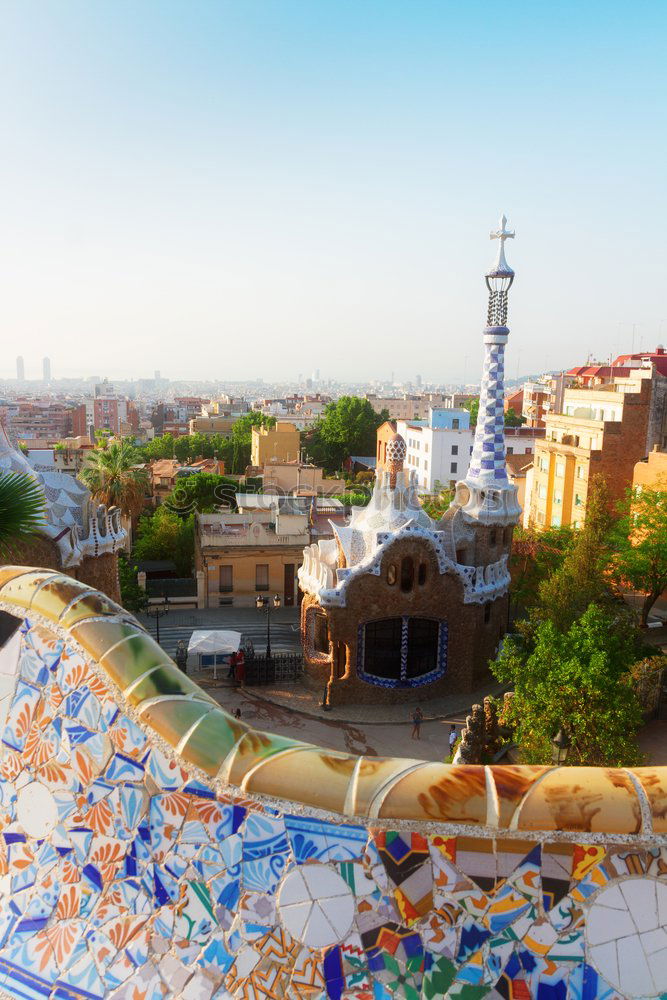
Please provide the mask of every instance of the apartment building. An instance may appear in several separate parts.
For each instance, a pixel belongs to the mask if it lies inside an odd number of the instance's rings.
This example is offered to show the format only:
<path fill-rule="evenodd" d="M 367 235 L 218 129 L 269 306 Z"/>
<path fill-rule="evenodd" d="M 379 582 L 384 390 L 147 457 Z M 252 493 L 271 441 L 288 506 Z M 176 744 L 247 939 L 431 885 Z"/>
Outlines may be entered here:
<path fill-rule="evenodd" d="M 437 492 L 441 488 L 449 488 L 459 479 L 467 474 L 472 448 L 475 429 L 470 427 L 470 412 L 465 409 L 432 408 L 427 421 L 397 421 L 396 425 L 388 420 L 377 429 L 377 469 L 386 469 L 387 444 L 397 431 L 405 439 L 407 449 L 404 467 L 416 475 L 418 490 L 423 493 Z M 505 429 L 506 454 L 526 456 L 528 466 L 534 452 L 536 441 L 544 436 L 544 430 L 522 427 Z"/>
<path fill-rule="evenodd" d="M 427 420 L 431 408 L 442 408 L 446 406 L 446 396 L 441 393 L 427 393 L 425 394 L 406 394 L 396 397 L 382 397 L 370 394 L 365 397 L 371 404 L 374 410 L 379 413 L 386 409 L 390 420 Z"/>
<path fill-rule="evenodd" d="M 297 462 L 300 457 L 300 434 L 293 422 L 279 421 L 272 427 L 253 427 L 251 441 L 251 467 L 262 469 L 265 464 L 275 462 Z"/>
<path fill-rule="evenodd" d="M 474 430 L 470 428 L 470 414 L 468 410 L 436 409 L 429 410 L 428 421 L 397 421 L 397 431 L 406 441 L 406 455 L 403 468 L 415 473 L 419 491 L 429 493 L 436 492 L 439 488 L 452 486 L 467 475 L 474 437 Z"/>
<path fill-rule="evenodd" d="M 73 430 L 73 421 L 75 410 L 73 403 L 50 399 L 16 399 L 8 409 L 7 425 L 13 437 L 21 441 L 28 441 L 35 439 L 57 441 L 77 432 Z"/>
<path fill-rule="evenodd" d="M 258 594 L 278 594 L 285 606 L 294 606 L 298 598 L 296 574 L 302 560 L 304 547 L 310 543 L 310 506 L 306 503 L 298 503 L 296 499 L 261 495 L 237 495 L 239 510 L 235 513 L 197 514 L 195 536 L 195 566 L 200 582 L 199 607 L 217 607 L 221 605 L 253 606 Z"/>
<path fill-rule="evenodd" d="M 613 364 L 610 369 L 623 368 L 624 376 L 610 374 L 606 383 L 587 373 L 582 381 L 564 390 L 563 413 L 547 413 L 545 439 L 536 445 L 534 466 L 527 489 L 529 500 L 527 523 L 543 528 L 570 524 L 577 528 L 583 524 L 590 480 L 597 474 L 607 483 L 611 502 L 617 501 L 633 480 L 635 465 L 647 457 L 656 445 L 660 451 L 667 448 L 667 357 L 657 363 L 651 361 L 638 367 Z"/>
<path fill-rule="evenodd" d="M 101 394 L 87 399 L 79 404 L 73 412 L 72 421 L 72 436 L 87 436 L 93 439 L 96 431 L 105 431 L 111 434 L 128 436 L 138 431 L 139 427 L 139 413 L 134 403 L 128 399 L 109 394 Z"/>

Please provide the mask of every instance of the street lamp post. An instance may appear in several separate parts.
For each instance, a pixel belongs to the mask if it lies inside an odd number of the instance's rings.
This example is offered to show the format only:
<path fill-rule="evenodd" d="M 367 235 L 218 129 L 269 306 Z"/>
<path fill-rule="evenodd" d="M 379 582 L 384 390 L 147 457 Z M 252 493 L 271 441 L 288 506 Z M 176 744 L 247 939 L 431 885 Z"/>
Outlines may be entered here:
<path fill-rule="evenodd" d="M 568 733 L 561 727 L 556 735 L 552 740 L 552 760 L 554 764 L 559 765 L 564 764 L 567 758 L 571 743 Z"/>
<path fill-rule="evenodd" d="M 146 610 L 148 616 L 155 619 L 156 627 L 156 640 L 159 646 L 160 642 L 160 634 L 159 621 L 162 616 L 168 614 L 169 608 L 169 600 L 167 596 L 164 596 L 161 604 L 150 605 Z"/>
<path fill-rule="evenodd" d="M 268 662 L 271 658 L 270 618 L 271 612 L 271 607 L 278 608 L 281 606 L 281 600 L 278 594 L 275 594 L 272 600 L 261 595 L 257 595 L 256 600 L 256 606 L 258 610 L 265 610 L 267 617 L 267 634 L 266 657 Z"/>

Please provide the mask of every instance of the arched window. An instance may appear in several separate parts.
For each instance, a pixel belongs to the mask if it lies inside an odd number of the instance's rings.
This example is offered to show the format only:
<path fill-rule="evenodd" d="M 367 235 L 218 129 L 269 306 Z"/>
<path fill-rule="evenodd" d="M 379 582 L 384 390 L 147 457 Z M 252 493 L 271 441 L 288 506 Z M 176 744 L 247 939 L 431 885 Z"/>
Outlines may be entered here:
<path fill-rule="evenodd" d="M 404 617 L 372 621 L 364 624 L 361 641 L 357 648 L 357 674 L 366 682 L 385 687 L 411 687 L 431 682 L 444 674 L 447 660 L 448 627 L 446 622 L 433 619 Z"/>
<path fill-rule="evenodd" d="M 487 602 L 484 606 L 484 623 L 487 624 L 490 622 L 491 616 L 491 603 Z"/>
<path fill-rule="evenodd" d="M 396 565 L 392 563 L 388 566 L 386 579 L 389 586 L 394 586 L 396 582 L 397 576 Z"/>
<path fill-rule="evenodd" d="M 412 590 L 414 581 L 414 566 L 413 559 L 406 555 L 401 562 L 401 579 L 400 584 L 402 592 L 409 592 Z"/>
<path fill-rule="evenodd" d="M 490 533 L 489 534 L 489 544 L 495 546 L 497 542 L 497 534 L 496 529 L 491 529 Z"/>
<path fill-rule="evenodd" d="M 424 562 L 420 562 L 418 572 L 418 582 L 419 586 L 423 586 L 426 584 L 427 574 L 427 564 Z"/>

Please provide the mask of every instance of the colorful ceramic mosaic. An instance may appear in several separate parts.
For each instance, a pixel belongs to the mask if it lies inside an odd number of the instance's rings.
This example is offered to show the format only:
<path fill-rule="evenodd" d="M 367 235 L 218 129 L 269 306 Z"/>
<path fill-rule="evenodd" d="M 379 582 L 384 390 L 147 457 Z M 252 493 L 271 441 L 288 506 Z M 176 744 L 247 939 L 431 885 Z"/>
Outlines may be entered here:
<path fill-rule="evenodd" d="M 0 607 L 22 618 L 20 629 L 0 651 L 0 990 L 6 997 L 64 1000 L 115 1000 L 303 998 L 309 1000 L 433 1000 L 438 997 L 573 1000 L 667 996 L 667 852 L 664 768 L 606 772 L 585 769 L 451 767 L 414 761 L 348 757 L 251 730 L 232 719 L 180 672 L 129 615 L 80 583 L 50 572 L 0 569 Z"/>

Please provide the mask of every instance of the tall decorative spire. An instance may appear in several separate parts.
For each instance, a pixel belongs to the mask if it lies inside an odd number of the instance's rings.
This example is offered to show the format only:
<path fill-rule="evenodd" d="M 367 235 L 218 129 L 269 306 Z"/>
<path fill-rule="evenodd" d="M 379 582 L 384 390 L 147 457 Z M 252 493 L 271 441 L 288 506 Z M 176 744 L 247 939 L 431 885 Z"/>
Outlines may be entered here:
<path fill-rule="evenodd" d="M 517 521 L 520 511 L 516 498 L 516 489 L 507 478 L 504 427 L 504 350 L 510 333 L 507 326 L 508 294 L 515 275 L 505 258 L 504 241 L 514 238 L 515 233 L 506 229 L 507 219 L 503 214 L 498 230 L 490 232 L 490 238 L 499 240 L 497 257 L 485 277 L 488 293 L 487 325 L 484 331 L 485 354 L 477 423 L 472 454 L 466 480 L 457 484 L 456 502 L 469 517 L 489 523 L 509 524 Z"/>

